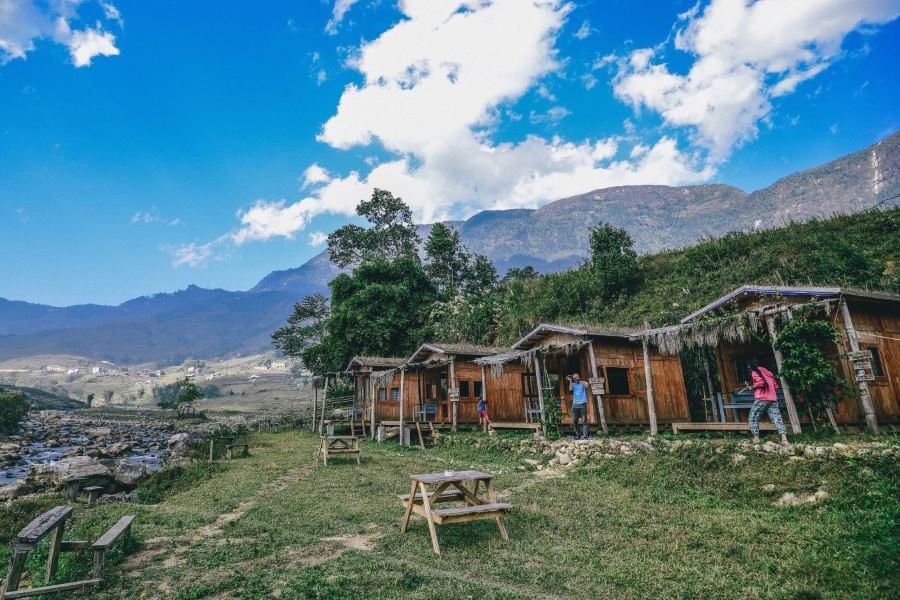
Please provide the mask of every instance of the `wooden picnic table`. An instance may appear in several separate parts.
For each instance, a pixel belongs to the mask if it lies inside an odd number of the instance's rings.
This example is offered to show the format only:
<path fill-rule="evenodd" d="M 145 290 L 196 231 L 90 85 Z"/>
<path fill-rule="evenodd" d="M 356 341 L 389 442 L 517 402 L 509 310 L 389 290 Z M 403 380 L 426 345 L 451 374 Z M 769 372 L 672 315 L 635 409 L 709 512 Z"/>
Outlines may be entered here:
<path fill-rule="evenodd" d="M 405 533 L 412 513 L 424 517 L 428 526 L 434 552 L 440 556 L 440 549 L 435 525 L 494 519 L 503 540 L 509 541 L 508 535 L 502 519 L 512 507 L 508 504 L 497 502 L 493 489 L 493 475 L 479 471 L 468 470 L 464 471 L 446 471 L 434 473 L 410 475 L 411 483 L 410 493 L 398 496 L 406 509 L 403 519 L 401 531 Z M 442 508 L 433 508 L 434 503 L 463 502 L 465 506 Z M 485 483 L 484 497 L 479 497 L 478 492 L 481 482 Z M 464 482 L 471 482 L 471 487 L 467 487 Z M 436 486 L 430 491 L 429 486 Z"/>
<path fill-rule="evenodd" d="M 336 455 L 346 455 L 355 456 L 358 465 L 360 463 L 360 455 L 359 438 L 355 436 L 322 436 L 320 443 L 320 450 L 319 455 L 325 465 L 327 465 L 329 456 Z"/>

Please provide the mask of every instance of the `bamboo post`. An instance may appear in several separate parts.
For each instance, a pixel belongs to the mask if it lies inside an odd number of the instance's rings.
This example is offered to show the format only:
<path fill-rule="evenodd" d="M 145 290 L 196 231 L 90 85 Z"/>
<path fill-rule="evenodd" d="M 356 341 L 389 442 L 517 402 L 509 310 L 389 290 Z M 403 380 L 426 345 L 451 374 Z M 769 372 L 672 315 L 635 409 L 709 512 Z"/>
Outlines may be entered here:
<path fill-rule="evenodd" d="M 375 428 L 375 421 L 377 394 L 378 390 L 375 386 L 374 380 L 370 373 L 369 380 L 369 388 L 371 393 L 370 398 L 370 437 L 374 440 L 376 435 Z"/>
<path fill-rule="evenodd" d="M 769 333 L 779 375 L 779 379 L 781 383 L 783 391 L 792 433 L 797 434 L 801 433 L 799 418 L 794 400 L 788 384 L 784 377 L 780 375 L 782 368 L 783 357 L 780 351 L 776 348 L 777 336 L 773 315 L 767 315 L 766 320 L 767 328 Z"/>
<path fill-rule="evenodd" d="M 858 381 L 858 387 L 868 429 L 875 435 L 880 435 L 877 419 L 877 416 L 873 406 L 867 381 Z M 846 301 L 842 298 L 840 301 L 842 316 L 850 347 L 853 352 L 859 352 L 860 348 L 856 331 Z"/>
<path fill-rule="evenodd" d="M 449 366 L 450 384 L 452 388 L 458 389 L 458 384 L 456 379 L 455 366 L 455 356 L 451 356 Z M 452 432 L 457 432 L 457 419 L 458 397 L 455 399 L 451 397 L 452 423 Z"/>
<path fill-rule="evenodd" d="M 542 431 L 546 436 L 546 430 L 545 415 L 543 393 L 541 374 L 541 369 L 542 355 L 537 354 L 534 361 L 537 390 L 540 413 L 540 417 L 542 425 Z"/>
<path fill-rule="evenodd" d="M 600 422 L 601 428 L 604 433 L 608 433 L 607 423 L 605 417 L 605 412 L 603 404 L 602 394 L 598 394 L 595 396 L 598 412 L 598 417 Z M 598 371 L 592 341 L 589 341 L 587 345 L 589 353 L 590 366 L 593 379 L 598 377 Z"/>
<path fill-rule="evenodd" d="M 325 412 L 327 401 L 327 394 L 329 381 L 328 379 L 328 375 L 326 375 L 325 378 L 323 397 L 321 408 L 319 427 L 319 431 L 320 435 L 324 435 L 324 420 Z"/>
<path fill-rule="evenodd" d="M 708 357 L 705 349 L 701 348 L 704 370 L 705 370 L 706 382 L 708 390 L 709 390 L 712 420 L 715 421 L 716 410 L 715 393 L 712 380 Z"/>
<path fill-rule="evenodd" d="M 656 435 L 658 432 L 652 376 L 652 372 L 648 341 L 646 336 L 642 336 L 642 341 L 643 355 L 646 387 L 648 416 L 651 435 Z M 645 322 L 645 326 L 649 331 L 649 325 Z"/>
<path fill-rule="evenodd" d="M 312 380 L 314 391 L 314 402 L 313 409 L 310 421 L 311 431 L 315 433 L 316 425 L 316 415 L 318 411 L 318 387 L 314 376 Z M 261 422 L 260 425 L 261 428 Z"/>
<path fill-rule="evenodd" d="M 404 397 L 405 385 L 405 368 L 401 367 L 400 389 L 399 396 L 400 394 L 399 402 L 400 400 L 399 411 L 400 433 L 400 445 L 404 446 L 404 415 L 405 401 Z"/>
<path fill-rule="evenodd" d="M 486 404 L 488 398 L 487 394 L 486 373 L 486 369 L 484 364 L 482 364 L 481 367 L 482 393 L 482 397 Z M 488 425 L 486 423 L 482 425 L 484 431 L 488 429 Z M 480 415 L 479 416 L 479 420 L 481 420 Z"/>

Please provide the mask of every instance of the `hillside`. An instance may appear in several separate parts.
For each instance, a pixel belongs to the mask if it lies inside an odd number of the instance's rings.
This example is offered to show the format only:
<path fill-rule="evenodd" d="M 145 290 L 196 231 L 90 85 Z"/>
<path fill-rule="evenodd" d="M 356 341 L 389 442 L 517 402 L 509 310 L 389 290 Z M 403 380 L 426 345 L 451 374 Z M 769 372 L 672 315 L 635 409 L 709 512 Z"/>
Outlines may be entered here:
<path fill-rule="evenodd" d="M 33 388 L 0 384 L 0 389 L 24 393 L 28 399 L 32 409 L 37 410 L 71 410 L 87 408 L 87 405 L 79 401 L 42 390 Z"/>
<path fill-rule="evenodd" d="M 647 185 L 609 188 L 561 199 L 537 209 L 483 211 L 466 220 L 449 223 L 458 229 L 465 244 L 472 250 L 488 256 L 501 271 L 530 264 L 545 274 L 576 268 L 587 255 L 589 226 L 601 220 L 629 230 L 647 265 L 662 259 L 650 254 L 686 246 L 704 238 L 724 236 L 727 232 L 766 229 L 838 213 L 856 213 L 877 205 L 888 208 L 900 204 L 900 132 L 882 142 L 813 169 L 793 174 L 751 194 L 724 184 L 676 187 Z M 323 252 L 297 268 L 270 273 L 248 292 L 203 289 L 193 285 L 181 291 L 138 298 L 116 306 L 83 305 L 62 308 L 0 299 L 0 360 L 38 354 L 70 354 L 122 363 L 177 363 L 188 357 L 216 358 L 271 350 L 269 334 L 284 322 L 292 304 L 309 293 L 325 291 L 338 270 Z M 850 250 L 867 248 L 878 241 L 863 235 Z M 735 285 L 751 280 L 750 272 L 738 273 L 746 278 Z M 421 225 L 420 235 L 427 235 L 430 225 Z M 706 280 L 708 275 L 701 270 L 694 274 Z M 757 276 L 776 277 L 772 270 Z M 804 255 L 806 246 L 792 249 Z"/>

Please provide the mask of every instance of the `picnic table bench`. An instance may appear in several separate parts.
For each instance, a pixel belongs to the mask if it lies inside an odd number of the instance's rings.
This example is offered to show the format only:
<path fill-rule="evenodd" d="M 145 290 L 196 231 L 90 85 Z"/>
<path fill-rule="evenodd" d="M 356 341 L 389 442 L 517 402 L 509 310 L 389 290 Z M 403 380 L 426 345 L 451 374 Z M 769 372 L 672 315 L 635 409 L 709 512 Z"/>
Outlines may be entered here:
<path fill-rule="evenodd" d="M 96 501 L 101 493 L 105 488 L 102 486 L 87 486 L 81 491 L 88 494 L 88 502 L 89 506 L 93 505 Z"/>
<path fill-rule="evenodd" d="M 226 458 L 231 459 L 238 455 L 235 451 L 240 450 L 239 456 L 245 457 L 249 455 L 249 444 L 243 443 L 234 443 L 225 445 L 226 451 Z"/>
<path fill-rule="evenodd" d="M 72 511 L 72 506 L 58 506 L 37 517 L 22 529 L 10 543 L 12 551 L 6 578 L 0 586 L 0 600 L 12 599 L 73 590 L 96 585 L 102 582 L 106 551 L 113 542 L 129 530 L 135 516 L 124 516 L 93 544 L 87 541 L 63 541 L 65 523 Z M 60 552 L 91 548 L 93 552 L 93 578 L 67 583 L 18 590 L 28 555 L 47 534 L 51 536 L 44 583 L 48 583 L 57 571 Z"/>
<path fill-rule="evenodd" d="M 512 508 L 510 504 L 497 502 L 493 489 L 493 475 L 478 471 L 446 471 L 435 473 L 410 475 L 411 485 L 410 493 L 398 496 L 406 510 L 402 522 L 401 531 L 406 533 L 410 518 L 413 513 L 425 518 L 428 526 L 434 552 L 440 556 L 440 549 L 435 525 L 494 519 L 497 524 L 502 539 L 508 542 L 508 534 L 501 518 Z M 464 501 L 465 506 L 442 508 L 432 508 L 433 504 Z M 481 482 L 485 482 L 485 493 L 483 498 L 478 496 L 478 490 Z M 466 480 L 472 482 L 471 488 L 465 485 Z M 427 488 L 431 485 L 436 486 L 432 491 Z"/>
<path fill-rule="evenodd" d="M 355 456 L 357 464 L 361 464 L 360 459 L 361 451 L 359 447 L 359 438 L 355 436 L 324 436 L 321 438 L 319 455 L 322 459 L 324 464 L 327 465 L 328 457 L 334 455 L 342 455 Z"/>

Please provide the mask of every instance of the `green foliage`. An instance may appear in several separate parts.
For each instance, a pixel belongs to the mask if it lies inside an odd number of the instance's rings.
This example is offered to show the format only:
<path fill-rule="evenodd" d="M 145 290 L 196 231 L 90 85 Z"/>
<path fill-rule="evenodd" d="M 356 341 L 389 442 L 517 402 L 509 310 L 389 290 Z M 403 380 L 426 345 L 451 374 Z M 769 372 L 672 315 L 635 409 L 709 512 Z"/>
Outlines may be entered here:
<path fill-rule="evenodd" d="M 564 415 L 562 411 L 551 394 L 544 393 L 544 422 L 548 439 L 558 439 L 560 436 L 560 428 Z"/>
<path fill-rule="evenodd" d="M 305 297 L 301 302 L 294 305 L 293 312 L 288 318 L 287 325 L 275 331 L 272 338 L 275 345 L 284 355 L 296 357 L 302 356 L 304 350 L 320 342 L 325 333 L 325 324 L 330 312 L 328 300 L 324 295 L 317 293 Z"/>
<path fill-rule="evenodd" d="M 425 269 L 437 289 L 441 293 L 451 296 L 455 295 L 460 286 L 463 275 L 467 265 L 467 252 L 462 244 L 457 230 L 438 221 L 432 227 L 424 246 L 425 254 Z"/>
<path fill-rule="evenodd" d="M 624 294 L 632 293 L 641 280 L 641 273 L 639 269 L 633 239 L 626 230 L 602 222 L 591 228 L 590 233 L 591 266 L 596 275 L 595 284 L 595 294 L 604 300 L 613 300 Z"/>
<path fill-rule="evenodd" d="M 200 390 L 202 397 L 207 398 L 215 398 L 221 396 L 221 392 L 220 388 L 216 385 L 212 384 L 208 384 L 201 387 Z"/>
<path fill-rule="evenodd" d="M 331 315 L 326 323 L 326 334 L 319 344 L 307 348 L 301 355 L 304 362 L 314 373 L 342 370 L 353 355 L 405 356 L 412 352 L 429 333 L 428 311 L 436 296 L 434 286 L 419 262 L 411 258 L 399 258 L 390 262 L 363 263 L 350 274 L 341 274 L 331 282 Z"/>
<path fill-rule="evenodd" d="M 512 267 L 508 269 L 502 281 L 503 283 L 507 283 L 515 281 L 522 281 L 535 279 L 539 277 L 540 273 L 534 269 L 532 265 L 528 265 L 520 268 L 518 267 Z"/>
<path fill-rule="evenodd" d="M 203 393 L 197 385 L 191 381 L 189 377 L 184 377 L 173 383 L 162 386 L 154 386 L 153 391 L 154 399 L 159 407 L 165 409 L 176 409 L 180 414 L 186 412 L 193 404 L 197 400 L 203 397 Z"/>
<path fill-rule="evenodd" d="M 88 407 L 90 407 L 95 397 L 95 393 L 89 393 L 88 395 L 87 393 L 86 401 L 85 401 Z"/>
<path fill-rule="evenodd" d="M 328 250 L 331 261 L 342 268 L 356 266 L 366 262 L 379 262 L 390 261 L 404 257 L 418 260 L 416 248 L 419 241 L 416 227 L 412 220 L 411 209 L 399 198 L 395 197 L 388 191 L 375 188 L 370 199 L 361 201 L 356 210 L 357 214 L 369 220 L 370 227 L 365 228 L 352 224 L 343 226 L 328 236 Z"/>
<path fill-rule="evenodd" d="M 853 390 L 844 378 L 839 376 L 835 370 L 833 362 L 826 353 L 826 346 L 836 344 L 839 339 L 839 332 L 833 324 L 827 321 L 815 320 L 808 321 L 795 317 L 780 330 L 776 346 L 783 354 L 781 374 L 787 381 L 792 392 L 801 400 L 810 405 L 817 416 L 821 416 L 826 407 L 833 405 Z"/>
<path fill-rule="evenodd" d="M 25 395 L 20 392 L 0 389 L 0 433 L 12 433 L 18 429 L 25 417 L 29 409 L 29 403 Z"/>
<path fill-rule="evenodd" d="M 106 404 L 110 404 L 114 395 L 114 394 L 113 390 L 104 390 L 102 394 L 103 394 L 104 402 Z"/>
<path fill-rule="evenodd" d="M 339 398 L 353 395 L 354 391 L 354 387 L 352 381 L 347 379 L 337 379 L 337 380 L 330 382 L 327 391 L 327 398 Z"/>

